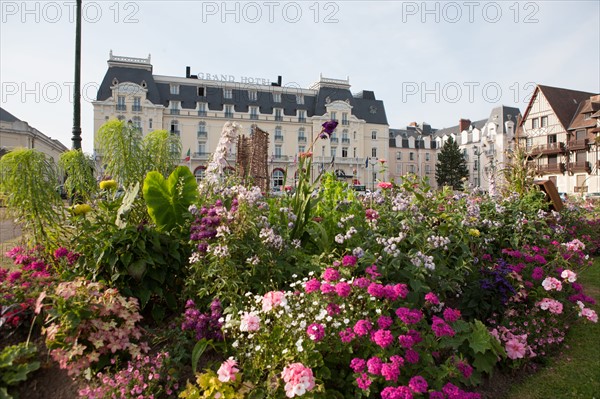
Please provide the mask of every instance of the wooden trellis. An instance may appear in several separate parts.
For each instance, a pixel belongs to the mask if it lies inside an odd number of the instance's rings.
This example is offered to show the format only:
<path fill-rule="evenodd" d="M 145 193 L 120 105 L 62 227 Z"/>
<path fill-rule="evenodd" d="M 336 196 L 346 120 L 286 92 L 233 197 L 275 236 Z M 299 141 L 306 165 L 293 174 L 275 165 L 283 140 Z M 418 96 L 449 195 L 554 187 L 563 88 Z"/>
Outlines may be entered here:
<path fill-rule="evenodd" d="M 248 138 L 244 134 L 239 137 L 237 145 L 237 172 L 244 185 L 251 184 L 258 187 L 265 193 L 269 192 L 270 188 L 270 181 L 268 173 L 268 156 L 269 134 L 261 129 L 257 126 L 253 124 L 252 129 L 252 136 Z"/>

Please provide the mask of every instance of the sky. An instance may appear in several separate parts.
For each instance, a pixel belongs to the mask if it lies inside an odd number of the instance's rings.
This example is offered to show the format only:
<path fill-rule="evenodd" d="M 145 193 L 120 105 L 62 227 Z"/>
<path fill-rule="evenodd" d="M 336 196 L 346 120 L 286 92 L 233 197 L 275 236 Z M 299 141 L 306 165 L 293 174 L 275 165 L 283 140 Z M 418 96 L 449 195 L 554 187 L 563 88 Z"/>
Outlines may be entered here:
<path fill-rule="evenodd" d="M 106 71 L 109 54 L 142 58 L 151 55 L 154 75 L 185 76 L 186 65 L 195 73 L 232 75 L 237 80 L 254 77 L 276 81 L 281 74 L 284 86 L 307 87 L 321 77 L 349 79 L 352 91 L 373 90 L 377 99 L 383 100 L 390 128 L 403 128 L 412 122 L 425 122 L 438 129 L 457 125 L 460 118 L 475 120 L 486 119 L 495 105 L 517 106 L 523 113 L 536 84 L 600 93 L 600 1 L 210 1 L 149 1 L 83 0 L 82 51 L 82 145 L 85 152 L 93 152 L 93 101 Z M 75 35 L 75 1 L 0 1 L 0 105 L 7 111 L 70 148 L 73 108 L 72 101 Z"/>

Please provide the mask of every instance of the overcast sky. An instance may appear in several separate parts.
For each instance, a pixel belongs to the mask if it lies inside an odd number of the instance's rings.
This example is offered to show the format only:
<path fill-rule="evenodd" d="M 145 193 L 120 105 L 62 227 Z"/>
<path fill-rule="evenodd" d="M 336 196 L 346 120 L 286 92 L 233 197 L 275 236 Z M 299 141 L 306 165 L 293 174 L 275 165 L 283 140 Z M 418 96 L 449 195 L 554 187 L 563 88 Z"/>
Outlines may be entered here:
<path fill-rule="evenodd" d="M 93 150 L 93 111 L 91 103 L 106 71 L 109 51 L 121 56 L 146 57 L 151 54 L 155 75 L 185 76 L 185 66 L 191 66 L 193 73 L 226 74 L 236 78 L 257 77 L 276 81 L 278 75 L 283 75 L 283 85 L 307 87 L 321 76 L 342 79 L 349 77 L 353 92 L 370 89 L 384 102 L 390 127 L 402 128 L 412 121 L 430 123 L 435 129 L 457 125 L 459 118 L 486 119 L 492 107 L 502 104 L 519 107 L 523 113 L 535 83 L 596 93 L 600 92 L 600 1 L 459 1 L 455 2 L 345 1 L 258 1 L 254 2 L 218 1 L 83 1 L 82 78 L 82 112 L 83 148 L 87 153 Z M 71 147 L 75 1 L 1 1 L 0 52 L 1 107 L 48 135 Z"/>

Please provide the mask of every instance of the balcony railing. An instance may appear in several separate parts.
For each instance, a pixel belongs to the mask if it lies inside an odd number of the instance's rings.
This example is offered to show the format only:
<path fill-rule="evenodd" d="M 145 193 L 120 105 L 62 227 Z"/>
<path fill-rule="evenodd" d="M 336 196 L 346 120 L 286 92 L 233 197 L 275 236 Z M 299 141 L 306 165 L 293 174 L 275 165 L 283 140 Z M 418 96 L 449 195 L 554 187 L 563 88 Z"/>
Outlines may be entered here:
<path fill-rule="evenodd" d="M 225 118 L 233 118 L 233 114 L 234 116 L 233 112 L 225 112 L 224 115 Z"/>
<path fill-rule="evenodd" d="M 198 159 L 207 160 L 211 154 L 207 152 L 196 152 L 193 154 L 193 158 Z"/>
<path fill-rule="evenodd" d="M 343 126 L 348 126 L 350 124 L 348 120 L 342 120 L 341 123 Z"/>
<path fill-rule="evenodd" d="M 350 139 L 348 138 L 342 138 L 342 144 L 348 144 L 350 143 Z"/>
<path fill-rule="evenodd" d="M 205 110 L 198 110 L 198 116 L 201 117 L 206 117 L 207 115 L 207 111 Z"/>
<path fill-rule="evenodd" d="M 301 143 L 306 143 L 307 141 L 307 137 L 305 136 L 299 136 L 298 138 L 298 142 Z"/>
<path fill-rule="evenodd" d="M 568 166 L 568 170 L 571 172 L 584 172 L 591 173 L 591 167 L 590 162 L 586 161 L 580 161 L 582 162 L 577 162 L 569 163 Z"/>
<path fill-rule="evenodd" d="M 274 162 L 287 162 L 289 159 L 290 161 L 290 157 L 286 155 L 273 155 L 272 158 Z"/>
<path fill-rule="evenodd" d="M 565 164 L 563 163 L 551 163 L 553 164 L 539 165 L 536 167 L 538 174 L 543 175 L 543 174 L 558 173 L 564 173 L 566 169 L 565 168 Z"/>
<path fill-rule="evenodd" d="M 200 139 L 206 139 L 207 137 L 207 131 L 198 131 L 197 134 L 197 138 Z"/>
<path fill-rule="evenodd" d="M 275 115 L 275 121 L 283 121 L 283 116 L 281 115 Z"/>
<path fill-rule="evenodd" d="M 580 150 L 584 150 L 587 148 L 589 141 L 590 140 L 586 138 L 586 139 L 577 140 L 573 140 L 568 142 L 568 147 L 570 151 Z"/>
<path fill-rule="evenodd" d="M 257 114 L 250 114 L 250 119 L 253 120 L 257 120 L 259 119 L 259 115 Z"/>
<path fill-rule="evenodd" d="M 170 115 L 180 115 L 180 110 L 178 109 L 170 109 Z"/>
<path fill-rule="evenodd" d="M 135 112 L 141 112 L 142 110 L 142 109 L 141 105 L 133 105 L 132 107 L 132 111 Z"/>
<path fill-rule="evenodd" d="M 125 104 L 116 104 L 116 110 L 119 111 L 126 111 L 127 108 Z"/>
<path fill-rule="evenodd" d="M 298 120 L 299 123 L 306 123 L 306 118 L 304 117 L 299 117 Z"/>
<path fill-rule="evenodd" d="M 556 143 L 551 143 L 540 145 L 532 146 L 531 151 L 532 155 L 543 154 L 550 154 L 561 153 L 565 151 L 565 142 L 554 142 Z"/>
<path fill-rule="evenodd" d="M 275 135 L 274 138 L 275 141 L 278 142 L 282 142 L 284 140 L 284 136 L 282 135 Z"/>
<path fill-rule="evenodd" d="M 588 191 L 588 186 L 575 186 L 574 188 L 574 192 L 577 193 L 587 193 Z"/>
<path fill-rule="evenodd" d="M 339 139 L 335 137 L 331 137 L 330 139 L 331 143 L 335 143 L 335 144 L 339 143 Z"/>

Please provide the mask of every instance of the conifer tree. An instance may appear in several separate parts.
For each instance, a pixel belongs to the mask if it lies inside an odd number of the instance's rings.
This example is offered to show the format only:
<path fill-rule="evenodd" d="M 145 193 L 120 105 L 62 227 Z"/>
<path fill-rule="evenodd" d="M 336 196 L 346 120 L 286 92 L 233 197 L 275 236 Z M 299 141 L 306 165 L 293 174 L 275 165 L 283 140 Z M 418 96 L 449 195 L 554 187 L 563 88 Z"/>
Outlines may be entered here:
<path fill-rule="evenodd" d="M 450 186 L 455 190 L 463 190 L 463 183 L 462 179 L 468 177 L 468 171 L 465 158 L 463 156 L 456 142 L 450 137 L 443 146 L 438 156 L 438 161 L 436 164 L 436 180 L 439 186 Z"/>

